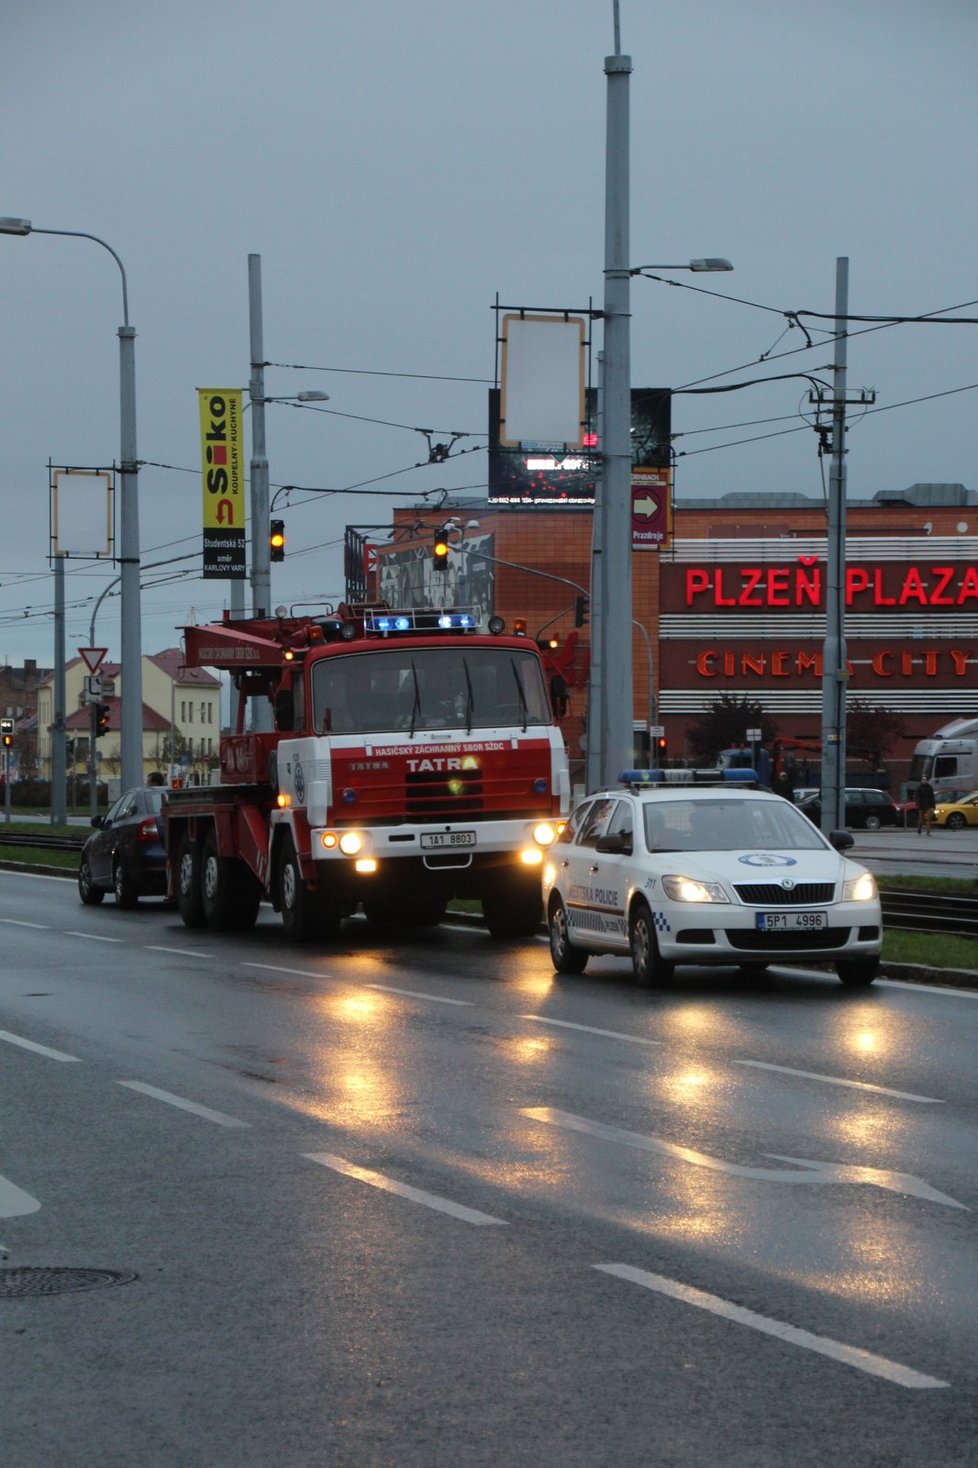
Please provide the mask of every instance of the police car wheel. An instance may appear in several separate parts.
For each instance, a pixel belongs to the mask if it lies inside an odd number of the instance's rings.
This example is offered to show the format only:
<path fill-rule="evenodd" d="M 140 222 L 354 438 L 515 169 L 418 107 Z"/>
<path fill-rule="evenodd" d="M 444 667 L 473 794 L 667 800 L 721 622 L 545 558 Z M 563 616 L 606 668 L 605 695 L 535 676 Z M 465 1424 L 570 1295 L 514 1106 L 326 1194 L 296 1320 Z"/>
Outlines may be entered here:
<path fill-rule="evenodd" d="M 868 957 L 841 961 L 837 965 L 837 973 L 842 984 L 848 987 L 866 987 L 874 981 L 878 974 L 880 961 L 878 957 Z"/>
<path fill-rule="evenodd" d="M 663 960 L 660 956 L 651 912 L 646 903 L 640 900 L 633 907 L 629 927 L 629 944 L 636 983 L 642 988 L 667 983 L 673 975 L 674 965 Z"/>
<path fill-rule="evenodd" d="M 583 972 L 588 961 L 588 953 L 574 946 L 569 940 L 567 914 L 563 904 L 558 898 L 552 906 L 549 919 L 549 944 L 553 967 L 557 972 L 565 974 L 578 974 Z"/>

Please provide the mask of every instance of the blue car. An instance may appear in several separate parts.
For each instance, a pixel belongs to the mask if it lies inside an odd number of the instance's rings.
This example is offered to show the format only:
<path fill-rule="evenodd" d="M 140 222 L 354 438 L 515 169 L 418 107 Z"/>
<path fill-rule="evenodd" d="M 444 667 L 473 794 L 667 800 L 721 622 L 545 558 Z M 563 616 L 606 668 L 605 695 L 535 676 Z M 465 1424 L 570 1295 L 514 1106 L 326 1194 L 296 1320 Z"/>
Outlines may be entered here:
<path fill-rule="evenodd" d="M 78 877 L 80 900 L 86 905 L 98 905 L 108 893 L 113 893 L 118 907 L 133 908 L 142 895 L 164 896 L 166 891 L 166 870 L 162 810 L 169 789 L 161 785 L 134 788 L 122 795 L 104 816 L 94 816 L 92 823 L 95 829 L 83 847 Z"/>

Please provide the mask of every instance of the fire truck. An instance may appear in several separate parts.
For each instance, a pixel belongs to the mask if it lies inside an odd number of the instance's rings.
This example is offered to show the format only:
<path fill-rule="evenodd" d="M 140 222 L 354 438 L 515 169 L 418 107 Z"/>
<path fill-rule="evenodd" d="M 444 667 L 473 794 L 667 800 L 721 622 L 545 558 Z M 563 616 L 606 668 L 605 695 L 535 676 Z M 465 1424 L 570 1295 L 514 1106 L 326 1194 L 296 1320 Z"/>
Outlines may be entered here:
<path fill-rule="evenodd" d="M 280 912 L 287 935 L 300 942 L 332 937 L 359 907 L 373 924 L 435 925 L 453 898 L 478 899 L 490 934 L 497 937 L 529 936 L 542 923 L 540 865 L 570 806 L 568 762 L 539 648 L 529 637 L 507 634 L 500 618 L 480 632 L 473 614 L 463 610 L 393 610 L 382 604 L 346 605 L 318 616 L 241 619 L 184 628 L 185 663 L 228 671 L 239 696 L 235 731 L 221 738 L 220 785 L 170 791 L 164 810 L 169 894 L 186 926 L 236 931 L 253 927 L 263 899 Z M 272 706 L 274 729 L 247 733 L 247 709 L 263 699 Z"/>

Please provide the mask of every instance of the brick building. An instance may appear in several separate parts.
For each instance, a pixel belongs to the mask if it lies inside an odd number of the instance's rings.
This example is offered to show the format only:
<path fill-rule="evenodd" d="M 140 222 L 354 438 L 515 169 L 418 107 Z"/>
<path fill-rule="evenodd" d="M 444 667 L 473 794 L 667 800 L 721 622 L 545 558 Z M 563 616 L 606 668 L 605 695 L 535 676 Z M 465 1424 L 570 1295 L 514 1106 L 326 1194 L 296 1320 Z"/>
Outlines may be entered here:
<path fill-rule="evenodd" d="M 671 755 L 682 757 L 689 725 L 723 692 L 757 701 L 783 737 L 820 739 L 822 646 L 825 633 L 826 505 L 805 495 L 729 494 L 716 500 L 681 500 L 673 506 L 668 544 L 657 550 L 636 550 L 633 557 L 633 616 L 649 637 L 622 628 L 622 648 L 632 647 L 635 722 L 649 719 L 651 670 L 657 721 L 665 727 Z M 913 744 L 955 716 L 978 715 L 978 494 L 955 484 L 920 484 L 847 505 L 845 615 L 850 699 L 897 714 L 904 734 L 889 756 L 894 788 L 905 779 Z M 357 577 L 348 534 L 349 594 L 381 595 L 402 605 L 473 604 L 513 622 L 524 617 L 530 636 L 556 636 L 561 649 L 571 640 L 571 718 L 565 726 L 572 755 L 576 752 L 585 713 L 588 625 L 574 632 L 576 588 L 589 585 L 592 514 L 589 509 L 507 508 L 470 502 L 395 511 L 389 541 L 363 536 L 362 577 Z M 443 583 L 432 577 L 431 550 L 434 531 L 453 520 L 449 570 Z"/>

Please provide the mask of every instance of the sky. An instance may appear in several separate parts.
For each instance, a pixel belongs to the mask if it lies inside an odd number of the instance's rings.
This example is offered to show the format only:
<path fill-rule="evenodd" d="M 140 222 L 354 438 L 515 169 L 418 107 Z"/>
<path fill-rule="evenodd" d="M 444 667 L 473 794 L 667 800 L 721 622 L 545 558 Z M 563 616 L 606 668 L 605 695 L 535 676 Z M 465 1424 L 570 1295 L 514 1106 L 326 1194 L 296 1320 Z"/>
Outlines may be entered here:
<path fill-rule="evenodd" d="M 5 7 L 0 26 L 0 127 L 4 141 L 0 214 L 101 238 L 123 261 L 135 330 L 143 652 L 176 644 L 183 624 L 220 617 L 229 584 L 200 578 L 201 483 L 196 388 L 249 385 L 248 255 L 261 257 L 266 396 L 328 392 L 318 407 L 266 406 L 270 486 L 302 485 L 323 493 L 286 495 L 287 561 L 273 568 L 272 604 L 340 599 L 344 527 L 389 526 L 393 507 L 485 496 L 487 399 L 496 364 L 494 307 L 600 308 L 603 295 L 606 59 L 614 50 L 614 0 L 142 0 L 37 0 Z M 632 282 L 631 375 L 634 386 L 720 385 L 801 370 L 830 382 L 831 345 L 815 332 L 812 350 L 784 311 L 834 311 L 837 258 L 848 257 L 851 314 L 978 316 L 976 151 L 978 11 L 972 0 L 682 0 L 619 0 L 621 51 L 630 56 L 630 251 L 633 264 L 677 264 L 699 256 L 729 257 L 735 273 Z M 0 509 L 0 663 L 54 662 L 47 466 L 103 467 L 119 460 L 120 271 L 108 251 L 86 238 L 0 236 Z M 978 327 L 904 324 L 869 330 L 852 323 L 847 386 L 876 393 L 873 411 L 850 414 L 848 493 L 859 500 L 925 480 L 978 486 Z M 741 492 L 823 494 L 824 481 L 802 378 L 717 395 L 674 398 L 677 501 Z M 118 574 L 110 562 L 70 561 L 66 577 L 68 656 L 88 642 L 95 601 Z M 95 641 L 119 657 L 119 599 L 110 589 L 98 612 Z M 448 462 L 430 465 L 424 430 L 459 438 Z"/>

